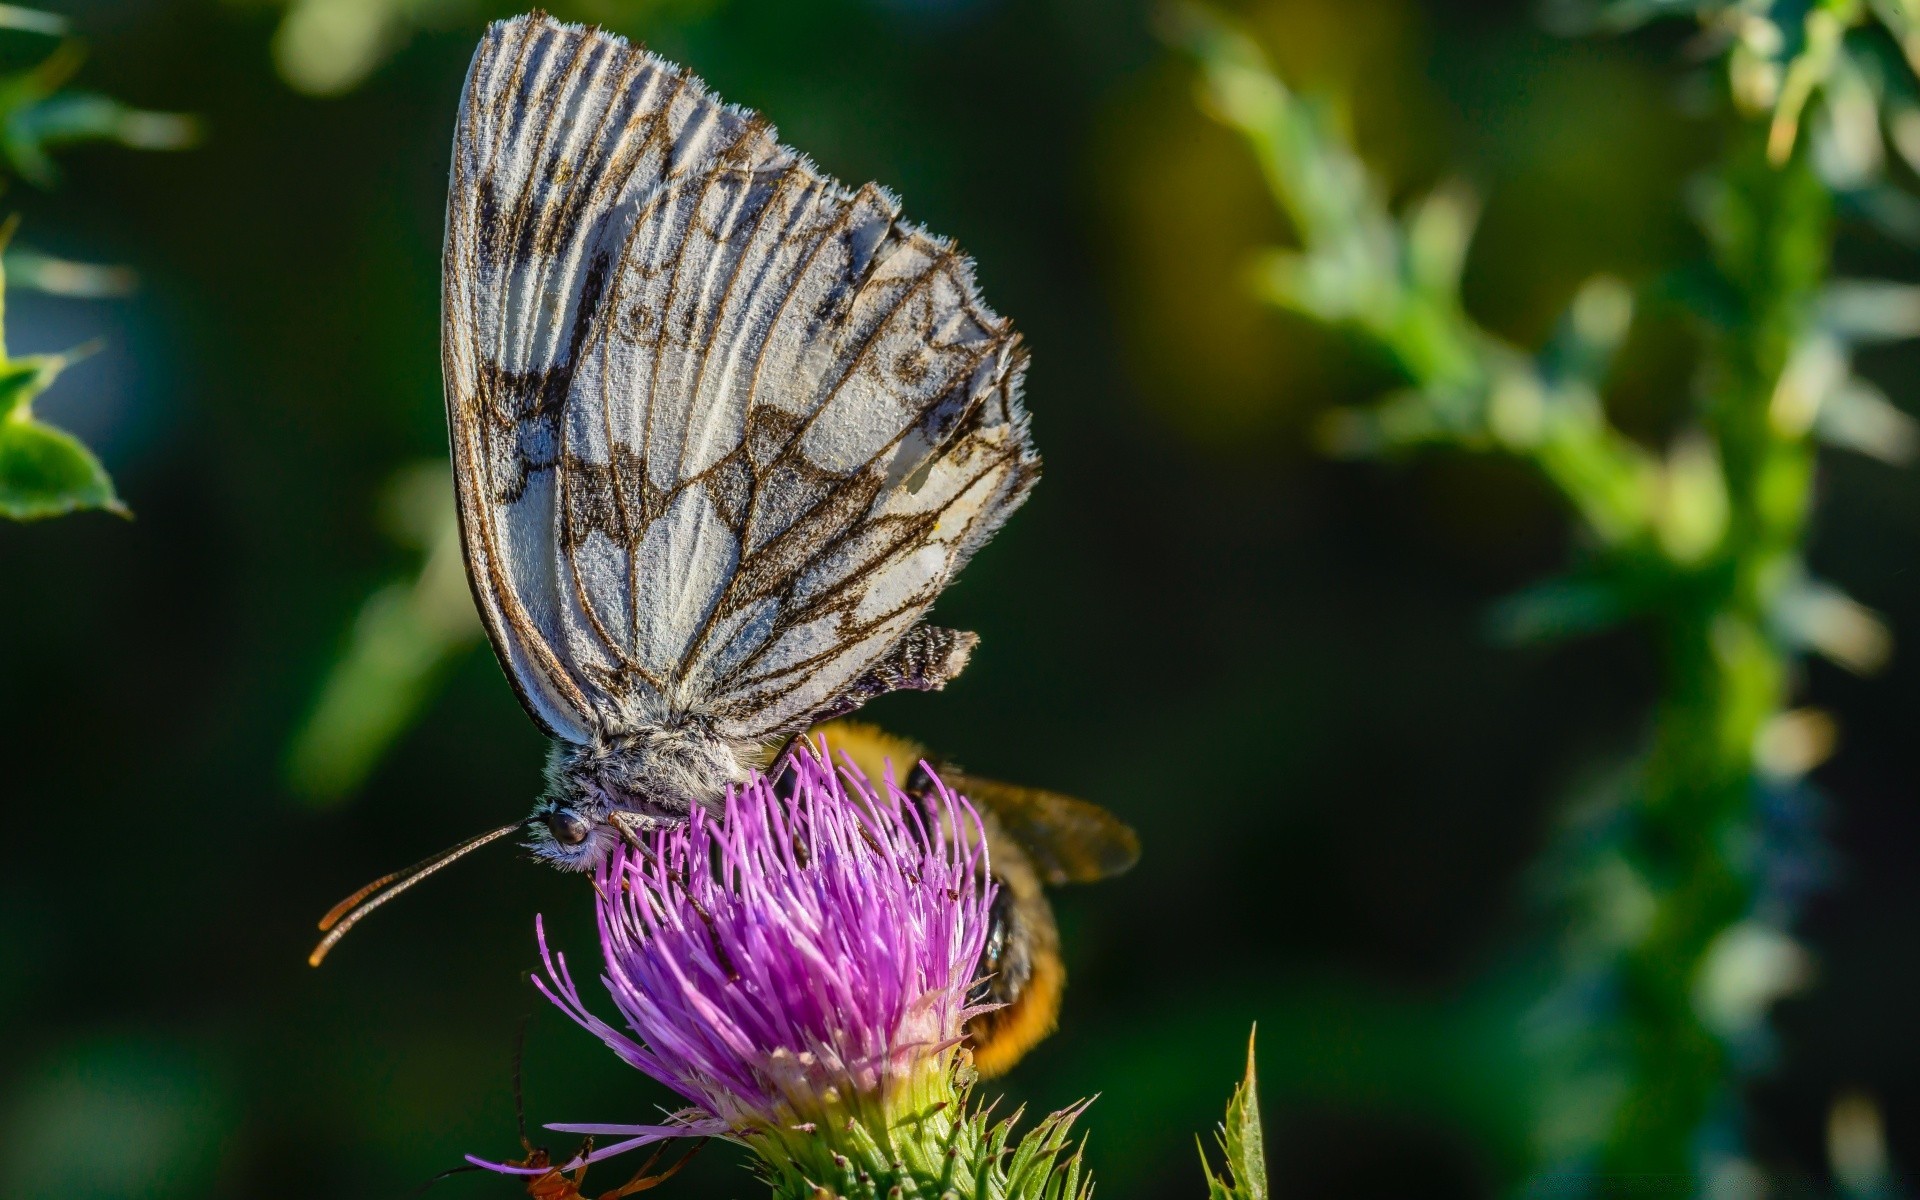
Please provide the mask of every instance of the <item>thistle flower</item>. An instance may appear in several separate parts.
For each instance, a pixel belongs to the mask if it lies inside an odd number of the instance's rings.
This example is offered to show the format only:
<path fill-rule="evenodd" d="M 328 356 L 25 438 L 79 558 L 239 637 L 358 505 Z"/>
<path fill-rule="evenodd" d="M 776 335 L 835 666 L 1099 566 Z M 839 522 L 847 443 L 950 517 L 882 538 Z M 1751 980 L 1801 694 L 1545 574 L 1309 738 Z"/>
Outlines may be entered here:
<path fill-rule="evenodd" d="M 544 994 L 630 1064 L 669 1087 L 691 1106 L 660 1124 L 554 1125 L 557 1130 L 620 1139 L 591 1153 L 588 1162 L 668 1137 L 723 1136 L 758 1154 L 777 1196 L 823 1200 L 825 1195 L 1071 1198 L 1082 1193 L 1078 1153 L 1068 1153 L 1067 1134 L 1078 1107 L 1041 1121 L 1007 1156 L 1012 1119 L 992 1125 L 966 1104 L 972 1073 L 962 1039 L 988 929 L 992 896 L 980 819 L 968 802 L 937 781 L 925 803 L 903 793 L 890 776 L 878 787 L 849 767 L 836 771 L 820 749 L 806 744 L 792 757 L 790 789 L 759 778 L 729 794 L 722 819 L 697 812 L 687 825 L 655 834 L 642 851 L 615 854 L 595 879 L 605 983 L 631 1034 L 590 1012 L 565 963 L 540 934 Z"/>

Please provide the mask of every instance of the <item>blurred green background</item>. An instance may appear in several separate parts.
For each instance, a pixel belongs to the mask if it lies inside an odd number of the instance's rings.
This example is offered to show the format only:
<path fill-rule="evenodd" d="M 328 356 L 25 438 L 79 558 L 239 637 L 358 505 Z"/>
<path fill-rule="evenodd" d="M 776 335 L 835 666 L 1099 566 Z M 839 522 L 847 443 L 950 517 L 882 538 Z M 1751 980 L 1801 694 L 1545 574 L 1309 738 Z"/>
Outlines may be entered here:
<path fill-rule="evenodd" d="M 691 66 L 845 180 L 879 179 L 976 257 L 985 294 L 1031 341 L 1030 404 L 1048 475 L 1032 501 L 939 605 L 940 620 L 984 636 L 968 675 L 945 694 L 883 698 L 867 713 L 984 773 L 1086 795 L 1138 826 L 1146 856 L 1123 880 L 1059 896 L 1071 974 L 1064 1028 L 1003 1085 L 1010 1101 L 1048 1110 L 1093 1092 L 1091 1166 L 1114 1200 L 1199 1194 L 1193 1135 L 1216 1122 L 1257 1019 L 1275 1193 L 1285 1196 L 1499 1196 L 1539 1165 L 1540 1014 L 1555 930 L 1542 860 L 1568 807 L 1640 742 L 1655 672 L 1633 633 L 1518 652 L 1486 638 L 1487 607 L 1563 562 L 1566 519 L 1525 472 L 1481 459 L 1424 458 L 1404 467 L 1329 463 L 1312 448 L 1317 419 L 1392 382 L 1380 363 L 1245 296 L 1246 255 L 1284 233 L 1242 145 L 1195 109 L 1189 68 L 1155 39 L 1150 7 L 1130 0 L 597 0 L 561 15 L 602 21 Z M 580 885 L 503 851 L 480 854 L 369 922 L 317 973 L 303 964 L 318 913 L 364 880 L 522 812 L 538 789 L 543 744 L 484 649 L 464 649 L 389 717 L 399 737 L 357 788 L 319 778 L 295 741 L 340 660 L 382 633 L 367 596 L 418 574 L 437 489 L 409 470 L 444 456 L 436 310 L 447 155 L 460 79 L 485 19 L 514 12 L 455 0 L 297 0 L 296 6 L 157 0 L 65 8 L 92 53 L 79 81 L 145 107 L 198 113 L 205 142 L 183 155 L 75 150 L 56 189 L 7 192 L 37 250 L 132 266 L 142 287 L 122 301 L 8 295 L 8 346 L 28 353 L 106 337 L 37 407 L 98 449 L 136 520 L 93 514 L 0 530 L 0 783 L 10 823 L 0 862 L 0 1187 L 6 1197 L 401 1197 L 464 1153 L 516 1154 L 509 1066 L 517 1020 L 535 1011 L 525 1062 L 530 1120 L 642 1121 L 663 1097 L 534 996 L 532 914 L 580 956 L 592 946 Z M 1467 270 L 1467 302 L 1491 329 L 1533 345 L 1593 272 L 1642 282 L 1689 237 L 1682 184 L 1714 148 L 1683 90 L 1684 29 L 1611 40 L 1557 38 L 1521 3 L 1264 0 L 1241 11 L 1294 82 L 1345 97 L 1360 148 L 1402 190 L 1464 173 L 1488 203 Z M 1843 739 L 1806 818 L 1826 840 L 1799 929 L 1818 962 L 1813 985 L 1777 1008 L 1774 1043 L 1746 1092 L 1754 1155 L 1783 1187 L 1827 1192 L 1829 1111 L 1856 1095 L 1882 1111 L 1894 1162 L 1920 1163 L 1920 807 L 1920 657 L 1864 680 L 1810 665 L 1802 697 L 1838 714 Z M 1920 629 L 1920 484 L 1881 463 L 1826 457 L 1811 560 L 1906 635 Z M 1611 399 L 1623 424 L 1656 439 L 1684 406 L 1687 347 L 1654 335 L 1635 340 Z M 673 1187 L 688 1195 L 752 1194 L 737 1154 L 710 1150 Z M 1843 239 L 1839 269 L 1920 278 L 1910 252 Z M 1912 410 L 1914 353 L 1876 350 L 1863 369 Z M 516 1195 L 513 1182 L 471 1175 L 437 1184 L 437 1195 Z"/>

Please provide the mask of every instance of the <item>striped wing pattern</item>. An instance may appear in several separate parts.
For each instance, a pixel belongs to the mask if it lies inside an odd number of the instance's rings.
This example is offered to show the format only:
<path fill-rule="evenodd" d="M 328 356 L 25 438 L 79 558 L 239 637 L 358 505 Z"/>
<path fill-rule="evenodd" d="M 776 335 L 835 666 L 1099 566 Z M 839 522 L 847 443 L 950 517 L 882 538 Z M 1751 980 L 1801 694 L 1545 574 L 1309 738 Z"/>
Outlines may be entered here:
<path fill-rule="evenodd" d="M 786 146 L 756 114 L 724 104 L 683 70 L 616 37 L 534 15 L 494 25 L 471 65 L 456 135 L 444 263 L 443 350 L 454 464 L 470 575 L 495 647 L 529 710 L 551 733 L 573 742 L 698 717 L 728 738 L 765 738 L 800 728 L 841 699 L 918 621 L 955 572 L 1022 500 L 1039 473 L 1018 394 L 1025 358 L 1013 329 L 979 300 L 969 261 L 950 244 L 900 220 L 897 202 L 876 185 L 849 191 Z"/>

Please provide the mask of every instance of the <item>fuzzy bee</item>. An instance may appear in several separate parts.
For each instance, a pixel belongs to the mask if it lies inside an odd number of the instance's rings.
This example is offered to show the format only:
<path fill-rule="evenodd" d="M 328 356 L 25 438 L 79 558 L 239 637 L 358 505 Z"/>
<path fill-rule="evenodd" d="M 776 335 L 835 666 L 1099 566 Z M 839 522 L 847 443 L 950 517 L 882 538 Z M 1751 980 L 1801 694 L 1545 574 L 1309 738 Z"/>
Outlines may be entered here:
<path fill-rule="evenodd" d="M 985 779 L 931 757 L 922 746 L 859 721 L 837 720 L 814 729 L 815 739 L 825 736 L 830 753 L 848 758 L 870 780 L 881 781 L 891 772 L 909 794 L 924 794 L 931 786 L 924 763 L 950 788 L 968 797 L 978 809 L 986 836 L 991 871 L 997 885 L 983 965 L 984 980 L 974 1000 L 1000 1006 L 973 1019 L 967 1032 L 975 1066 L 986 1077 L 1003 1073 L 1056 1028 L 1066 976 L 1056 920 L 1045 889 L 1062 884 L 1092 882 L 1124 873 L 1139 859 L 1138 837 L 1130 827 L 1097 805 L 1056 793 Z"/>

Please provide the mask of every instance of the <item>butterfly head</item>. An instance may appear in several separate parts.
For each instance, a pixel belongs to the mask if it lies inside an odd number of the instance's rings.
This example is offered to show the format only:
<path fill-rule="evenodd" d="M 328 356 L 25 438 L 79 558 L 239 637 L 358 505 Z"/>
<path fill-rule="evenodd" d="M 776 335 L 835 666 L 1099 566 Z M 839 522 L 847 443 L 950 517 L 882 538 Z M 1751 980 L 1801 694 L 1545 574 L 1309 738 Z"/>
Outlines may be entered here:
<path fill-rule="evenodd" d="M 744 750 L 697 727 L 649 730 L 637 735 L 596 738 L 588 743 L 555 742 L 546 767 L 548 786 L 530 816 L 528 849 L 561 870 L 593 871 L 627 838 L 639 831 L 686 819 L 696 805 L 716 809 L 728 786 L 747 781 Z"/>
<path fill-rule="evenodd" d="M 536 856 L 563 870 L 591 872 L 618 846 L 622 836 L 619 829 L 609 818 L 613 810 L 603 796 L 585 792 L 571 794 L 550 788 L 535 805 L 528 824 L 528 849 Z"/>

